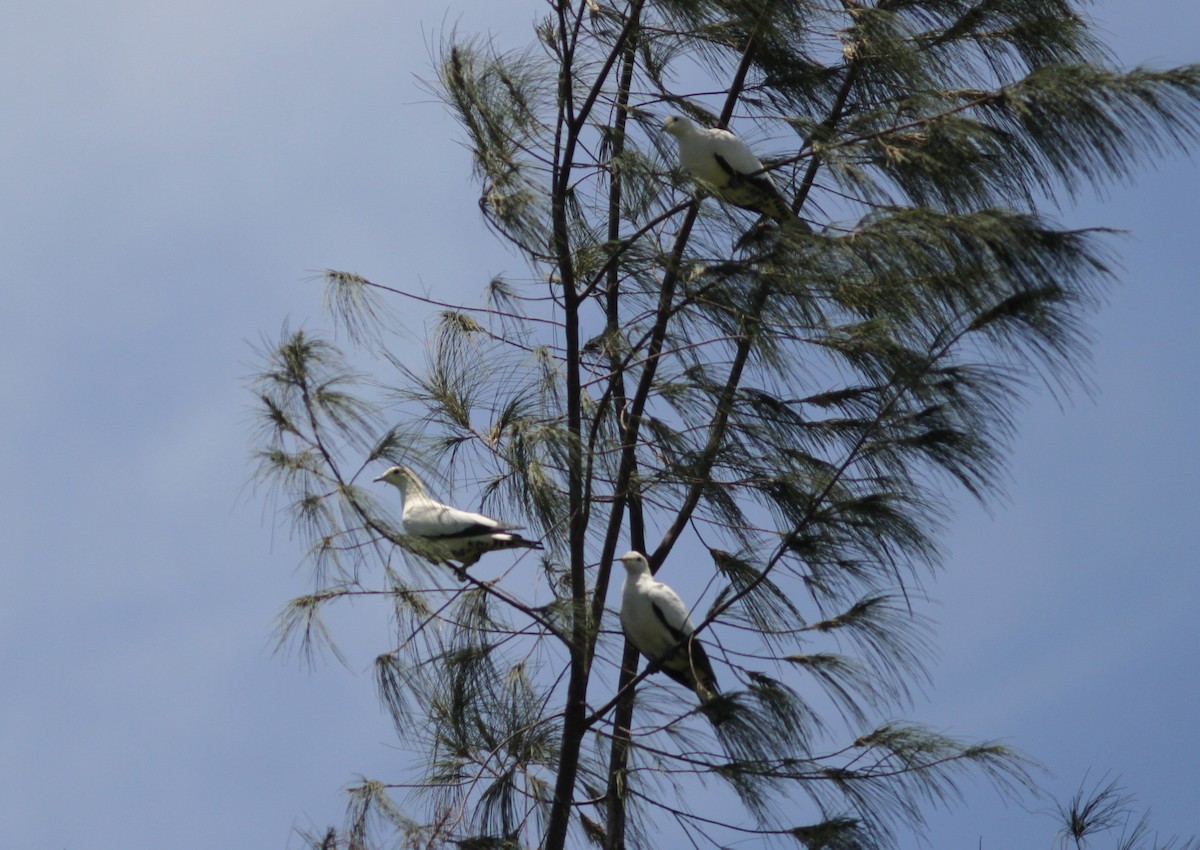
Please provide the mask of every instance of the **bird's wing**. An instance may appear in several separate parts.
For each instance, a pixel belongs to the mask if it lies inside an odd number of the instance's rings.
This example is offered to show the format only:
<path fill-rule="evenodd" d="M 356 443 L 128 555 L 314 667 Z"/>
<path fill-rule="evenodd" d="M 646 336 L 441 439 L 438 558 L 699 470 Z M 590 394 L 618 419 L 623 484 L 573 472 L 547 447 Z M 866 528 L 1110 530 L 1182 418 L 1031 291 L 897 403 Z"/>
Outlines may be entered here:
<path fill-rule="evenodd" d="M 669 611 L 672 609 L 666 608 L 653 599 L 650 602 L 651 608 L 657 620 L 666 630 L 670 637 L 670 643 L 678 643 L 685 640 L 690 631 L 685 631 L 678 626 L 673 620 L 677 620 L 677 617 L 672 617 Z"/>
<path fill-rule="evenodd" d="M 672 588 L 660 582 L 647 582 L 646 594 L 655 616 L 670 634 L 673 642 L 678 642 L 690 634 L 694 629 L 686 606 Z"/>
<path fill-rule="evenodd" d="M 513 527 L 504 525 L 493 519 L 477 513 L 465 511 L 430 500 L 414 501 L 403 512 L 402 518 L 406 533 L 419 536 L 439 538 L 472 536 L 507 530 Z"/>
<path fill-rule="evenodd" d="M 729 178 L 728 187 L 736 189 L 748 186 L 752 187 L 764 196 L 777 196 L 780 192 L 767 172 L 755 173 L 751 171 L 741 171 L 734 168 L 721 154 L 714 154 L 717 163 Z"/>
<path fill-rule="evenodd" d="M 713 154 L 722 165 L 722 169 L 729 169 L 740 175 L 749 175 L 761 172 L 764 166 L 758 158 L 742 140 L 727 131 L 711 130 L 710 135 Z"/>
<path fill-rule="evenodd" d="M 736 189 L 752 187 L 767 196 L 779 196 L 779 191 L 769 173 L 764 170 L 764 165 L 743 141 L 727 131 L 712 130 L 712 155 L 718 166 L 728 179 L 728 187 Z"/>
<path fill-rule="evenodd" d="M 688 639 L 695 629 L 683 603 L 669 587 L 659 584 L 658 591 L 651 600 L 651 607 L 660 625 L 671 636 L 659 651 L 662 672 L 674 680 L 697 691 L 703 701 L 710 699 L 719 691 L 711 663 L 703 646 L 698 639 Z"/>

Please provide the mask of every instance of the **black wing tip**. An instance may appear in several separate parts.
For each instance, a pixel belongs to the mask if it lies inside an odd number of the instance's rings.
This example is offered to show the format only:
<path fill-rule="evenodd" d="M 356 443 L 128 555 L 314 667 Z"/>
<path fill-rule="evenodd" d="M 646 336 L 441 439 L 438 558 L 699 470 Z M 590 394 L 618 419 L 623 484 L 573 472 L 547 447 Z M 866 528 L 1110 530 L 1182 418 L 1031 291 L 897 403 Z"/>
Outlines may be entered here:
<path fill-rule="evenodd" d="M 521 547 L 528 548 L 532 550 L 544 550 L 545 547 L 541 541 L 528 539 L 511 532 L 506 532 L 510 536 L 509 545 L 516 547 Z"/>
<path fill-rule="evenodd" d="M 431 540 L 451 540 L 478 537 L 495 532 L 496 528 L 480 524 L 475 524 L 451 533 L 435 535 L 424 535 Z"/>
<path fill-rule="evenodd" d="M 713 156 L 719 166 L 729 177 L 733 181 L 738 179 L 742 175 L 735 171 L 725 158 L 721 154 L 713 152 Z"/>
<path fill-rule="evenodd" d="M 656 602 L 651 601 L 651 607 L 656 617 L 662 625 L 666 628 L 668 632 L 677 643 L 682 643 L 688 640 L 689 635 L 672 625 L 667 619 L 663 611 Z"/>

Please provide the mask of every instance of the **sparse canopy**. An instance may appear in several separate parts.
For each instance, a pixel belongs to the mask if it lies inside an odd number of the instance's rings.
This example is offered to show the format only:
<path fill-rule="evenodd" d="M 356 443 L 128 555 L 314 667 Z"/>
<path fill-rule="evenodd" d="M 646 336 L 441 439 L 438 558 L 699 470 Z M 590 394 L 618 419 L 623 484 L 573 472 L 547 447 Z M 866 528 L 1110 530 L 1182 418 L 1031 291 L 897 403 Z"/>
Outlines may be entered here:
<path fill-rule="evenodd" d="M 489 281 L 483 304 L 441 309 L 419 369 L 387 307 L 431 309 L 427 298 L 343 272 L 326 274 L 333 315 L 363 356 L 380 355 L 377 379 L 351 373 L 332 344 L 297 332 L 267 353 L 257 388 L 262 405 L 261 469 L 288 494 L 297 528 L 311 543 L 318 589 L 288 606 L 281 630 L 307 650 L 325 637 L 320 611 L 345 599 L 384 600 L 396 634 L 374 662 L 380 689 L 412 769 L 354 788 L 345 845 L 511 848 L 718 846 L 768 842 L 861 849 L 907 845 L 931 805 L 959 799 L 963 779 L 978 775 L 1017 795 L 1031 782 L 1022 759 L 1002 745 L 955 740 L 898 720 L 924 677 L 931 633 L 922 616 L 926 589 L 953 487 L 986 499 L 997 488 L 1021 393 L 1032 384 L 1066 391 L 1086 372 L 1085 321 L 1112 279 L 1104 230 L 1064 230 L 1041 210 L 1195 143 L 1200 125 L 1200 68 L 1115 69 L 1076 4 L 1062 0 L 627 0 L 555 0 L 530 50 L 502 53 L 485 41 L 449 37 L 432 85 L 462 124 L 486 223 L 527 263 L 527 275 Z M 479 484 L 481 509 L 526 523 L 528 541 L 490 518 L 433 502 L 404 465 L 464 474 Z M 489 557 L 506 570 L 493 581 L 423 569 L 429 558 L 470 563 L 492 548 L 536 547 L 544 558 Z M 402 532 L 360 480 L 380 463 L 398 465 L 383 476 L 406 492 Z M 638 671 L 638 649 L 728 715 L 711 724 L 659 677 Z M 617 553 L 631 546 L 620 630 L 609 597 Z M 721 694 L 699 638 L 720 639 Z M 755 227 L 723 204 L 746 206 L 783 224 Z M 652 570 L 695 603 L 694 615 Z M 694 180 L 720 202 L 691 193 Z"/>

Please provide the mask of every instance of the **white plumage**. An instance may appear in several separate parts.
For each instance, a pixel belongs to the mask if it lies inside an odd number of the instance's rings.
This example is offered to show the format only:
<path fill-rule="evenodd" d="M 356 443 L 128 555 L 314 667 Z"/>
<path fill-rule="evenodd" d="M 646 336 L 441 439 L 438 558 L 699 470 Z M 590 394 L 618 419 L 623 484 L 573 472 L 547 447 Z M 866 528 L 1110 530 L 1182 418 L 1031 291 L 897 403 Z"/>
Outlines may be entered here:
<path fill-rule="evenodd" d="M 733 205 L 769 216 L 785 226 L 808 227 L 792 210 L 761 162 L 744 142 L 730 131 L 717 128 L 701 128 L 685 117 L 673 115 L 664 119 L 664 129 L 676 138 L 679 146 L 681 166 L 696 180 L 711 190 L 722 200 Z"/>
<path fill-rule="evenodd" d="M 392 484 L 400 490 L 403 501 L 402 520 L 405 533 L 420 542 L 415 548 L 419 554 L 439 563 L 459 562 L 461 570 L 471 566 L 485 553 L 500 549 L 519 548 L 542 549 L 541 542 L 527 540 L 513 532 L 518 526 L 504 524 L 481 514 L 461 510 L 436 501 L 429 496 L 419 478 L 407 467 L 393 466 L 374 480 Z"/>
<path fill-rule="evenodd" d="M 620 558 L 628 574 L 622 589 L 621 622 L 624 633 L 639 652 L 653 662 L 659 662 L 661 671 L 674 680 L 694 690 L 703 704 L 712 700 L 719 692 L 711 664 L 701 643 L 688 637 L 695 631 L 687 607 L 673 589 L 652 577 L 647 559 L 641 553 L 631 551 Z"/>

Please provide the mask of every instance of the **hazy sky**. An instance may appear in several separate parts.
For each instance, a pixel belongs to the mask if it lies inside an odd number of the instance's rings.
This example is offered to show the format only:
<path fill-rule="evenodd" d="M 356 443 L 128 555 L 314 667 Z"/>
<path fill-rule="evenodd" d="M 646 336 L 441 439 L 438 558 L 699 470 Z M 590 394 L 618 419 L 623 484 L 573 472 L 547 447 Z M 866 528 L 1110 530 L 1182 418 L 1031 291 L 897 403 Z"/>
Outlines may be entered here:
<path fill-rule="evenodd" d="M 504 45 L 526 43 L 539 2 L 175 2 L 8 2 L 0 37 L 0 252 L 9 278 L 0 315 L 5 592 L 0 597 L 0 842 L 29 850 L 299 848 L 298 831 L 342 822 L 345 786 L 361 775 L 394 779 L 406 762 L 376 698 L 368 662 L 389 642 L 384 618 L 348 609 L 332 623 L 346 635 L 351 670 L 331 662 L 310 673 L 272 653 L 272 621 L 287 599 L 308 589 L 297 546 L 246 482 L 252 400 L 245 386 L 260 337 L 277 338 L 282 325 L 328 328 L 313 270 L 331 267 L 469 302 L 494 273 L 524 269 L 481 225 L 460 131 L 420 85 L 443 31 L 493 31 Z M 1166 833 L 1200 833 L 1200 750 L 1195 733 L 1200 686 L 1196 556 L 1200 324 L 1200 173 L 1192 160 L 1174 158 L 1061 214 L 1067 224 L 1120 227 L 1121 284 L 1095 322 L 1095 394 L 1061 406 L 1042 392 L 1021 416 L 1007 499 L 988 514 L 967 503 L 949 527 L 947 571 L 930 587 L 940 655 L 933 686 L 907 716 L 960 736 L 1002 738 L 1049 766 L 1053 790 L 1067 797 L 1085 775 L 1120 774 Z M 1191 0 L 1111 0 L 1092 10 L 1124 65 L 1200 62 L 1200 5 Z M 1052 822 L 999 804 L 984 786 L 968 788 L 969 808 L 937 820 L 934 847 L 1047 847 Z M 410 320 L 415 349 L 423 326 Z"/>

